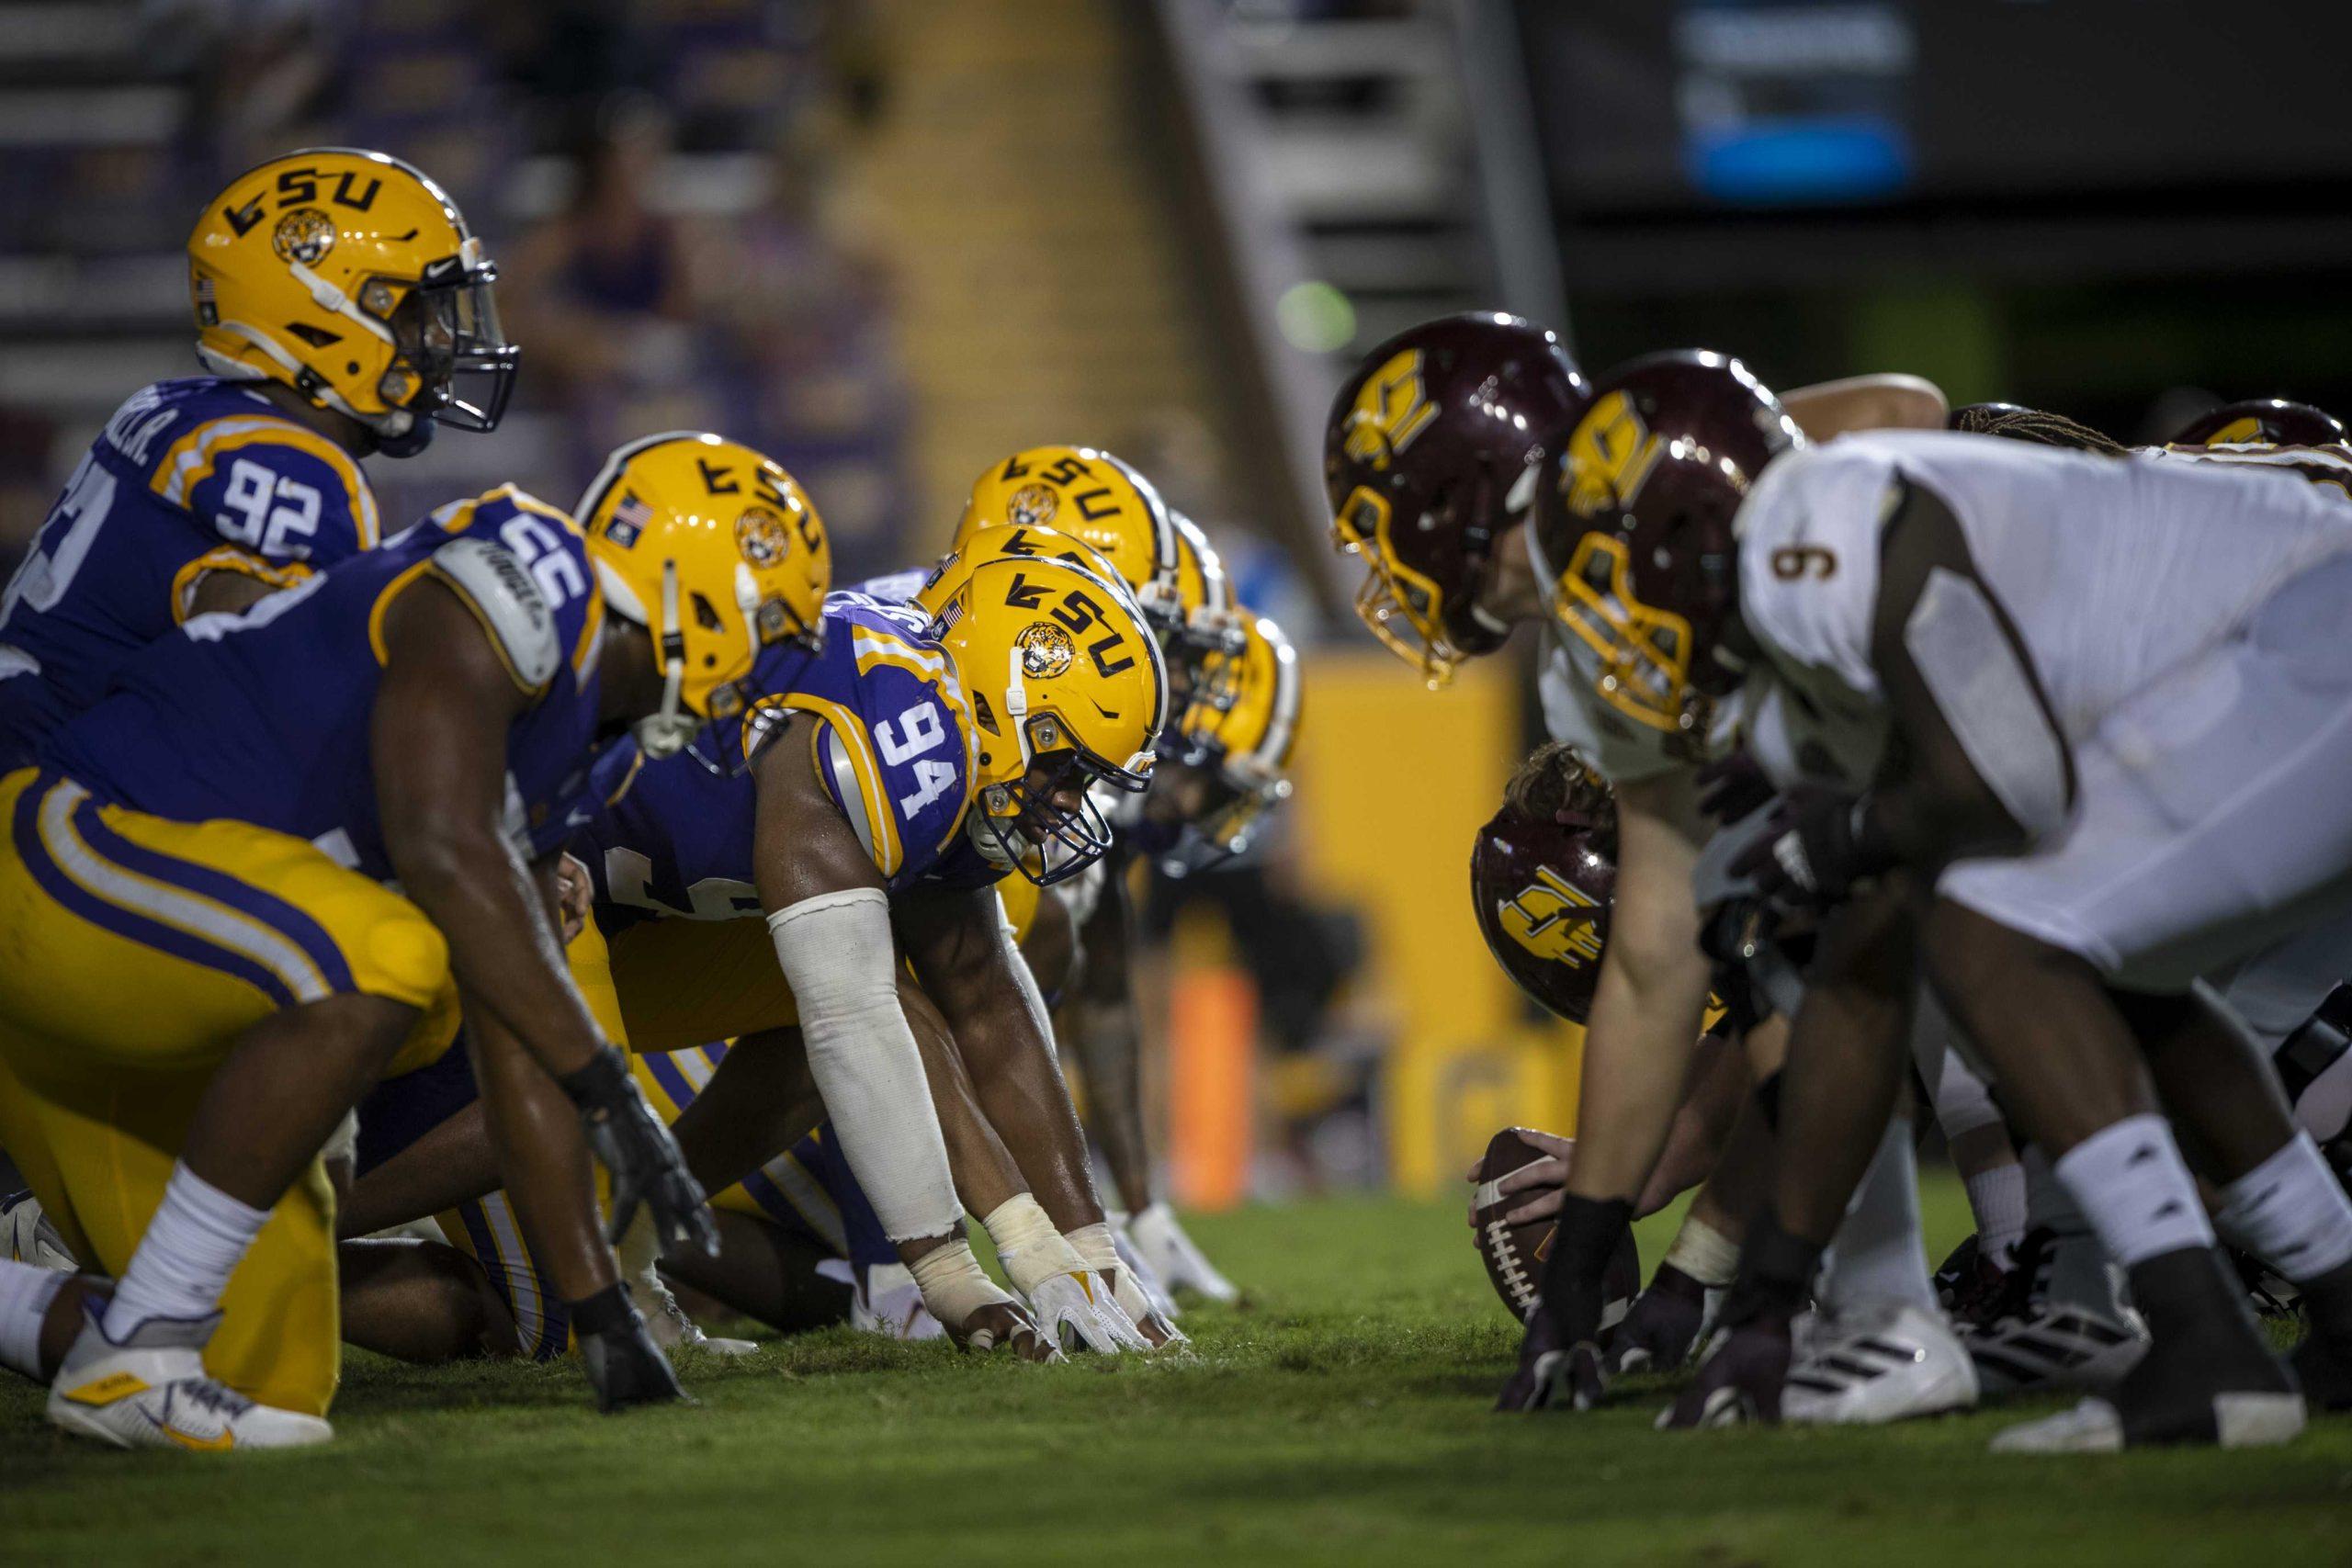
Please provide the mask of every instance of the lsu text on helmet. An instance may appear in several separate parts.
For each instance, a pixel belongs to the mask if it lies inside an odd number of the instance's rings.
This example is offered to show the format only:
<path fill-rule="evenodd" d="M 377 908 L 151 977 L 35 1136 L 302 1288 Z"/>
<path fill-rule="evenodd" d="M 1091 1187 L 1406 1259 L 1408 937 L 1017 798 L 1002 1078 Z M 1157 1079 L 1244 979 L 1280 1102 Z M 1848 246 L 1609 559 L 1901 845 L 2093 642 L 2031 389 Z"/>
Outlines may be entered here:
<path fill-rule="evenodd" d="M 1091 793 L 1095 784 L 1138 795 L 1150 785 L 1155 747 L 1167 718 L 1168 683 L 1157 642 L 1131 597 L 1091 572 L 1062 559 L 995 557 L 956 570 L 932 630 L 956 667 L 977 726 L 977 805 L 967 831 L 986 859 L 1043 886 L 1074 876 L 1109 849 L 1112 829 Z"/>
<path fill-rule="evenodd" d="M 576 511 L 607 607 L 652 636 L 665 684 L 662 710 L 638 726 L 639 739 L 650 758 L 671 754 L 691 739 L 705 721 L 735 717 L 746 705 L 741 683 L 763 648 L 789 639 L 815 649 L 833 569 L 824 524 L 797 481 L 773 458 L 709 433 L 673 432 L 639 438 L 615 450 L 586 491 Z"/>
<path fill-rule="evenodd" d="M 1177 534 L 1165 505 L 1148 479 L 1119 458 L 1091 446 L 1046 446 L 1026 449 L 988 468 L 976 480 L 951 547 L 960 553 L 981 530 L 1004 526 L 1042 526 L 1079 540 L 1107 560 L 1152 623 L 1156 633 L 1171 643 L 1184 626 Z"/>
<path fill-rule="evenodd" d="M 492 291 L 497 270 L 446 192 L 414 167 L 380 152 L 317 147 L 270 160 L 237 177 L 206 208 L 187 243 L 199 358 L 217 374 L 239 379 L 277 381 L 367 427 L 388 455 L 405 456 L 423 449 L 435 423 L 477 432 L 494 429 L 503 414 L 519 354 L 500 329 Z"/>

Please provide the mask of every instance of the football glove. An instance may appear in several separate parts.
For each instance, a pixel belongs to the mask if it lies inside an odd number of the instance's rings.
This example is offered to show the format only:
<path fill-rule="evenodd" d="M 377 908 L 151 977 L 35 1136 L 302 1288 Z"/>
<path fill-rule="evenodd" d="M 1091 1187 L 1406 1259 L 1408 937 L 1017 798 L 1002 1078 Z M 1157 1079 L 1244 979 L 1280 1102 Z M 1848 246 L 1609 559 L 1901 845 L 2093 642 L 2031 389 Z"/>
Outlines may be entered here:
<path fill-rule="evenodd" d="M 1607 1264 L 1631 1218 L 1632 1203 L 1622 1200 L 1601 1201 L 1564 1193 L 1557 1224 L 1541 1282 L 1543 1298 L 1528 1318 L 1518 1365 L 1498 1399 L 1498 1410 L 1589 1409 L 1600 1402 L 1606 1385 L 1600 1344 Z"/>
<path fill-rule="evenodd" d="M 580 1111 L 590 1146 L 611 1176 L 611 1210 L 607 1238 L 617 1245 L 641 1204 L 650 1211 L 658 1242 L 665 1252 L 678 1246 L 691 1246 L 708 1257 L 717 1255 L 719 1238 L 700 1185 L 688 1171 L 675 1139 L 648 1104 L 630 1076 L 621 1053 L 607 1044 L 584 1066 L 559 1080 Z"/>
<path fill-rule="evenodd" d="M 1154 1348 L 1117 1302 L 1111 1282 L 1097 1271 L 1083 1269 L 1053 1275 L 1036 1282 L 1027 1292 L 1030 1308 L 1048 1340 L 1071 1351 L 1087 1350 L 1114 1355 L 1125 1350 L 1147 1351 Z"/>
<path fill-rule="evenodd" d="M 1770 905 L 1785 909 L 1818 909 L 1844 902 L 1860 882 L 1887 868 L 1892 858 L 1870 845 L 1865 821 L 1866 799 L 1807 789 L 1786 796 L 1767 818 L 1762 831 L 1729 865 L 1734 877 L 1752 877 L 1758 891 Z"/>
<path fill-rule="evenodd" d="M 1661 1263 L 1651 1281 L 1613 1332 L 1608 1343 L 1606 1363 L 1611 1373 L 1668 1371 L 1679 1367 L 1690 1355 L 1705 1319 L 1705 1286 L 1671 1263 Z"/>
<path fill-rule="evenodd" d="M 569 1314 L 579 1347 L 582 1367 L 595 1391 L 599 1411 L 609 1414 L 634 1405 L 677 1402 L 691 1403 L 622 1282 L 617 1282 L 584 1301 L 569 1304 Z"/>

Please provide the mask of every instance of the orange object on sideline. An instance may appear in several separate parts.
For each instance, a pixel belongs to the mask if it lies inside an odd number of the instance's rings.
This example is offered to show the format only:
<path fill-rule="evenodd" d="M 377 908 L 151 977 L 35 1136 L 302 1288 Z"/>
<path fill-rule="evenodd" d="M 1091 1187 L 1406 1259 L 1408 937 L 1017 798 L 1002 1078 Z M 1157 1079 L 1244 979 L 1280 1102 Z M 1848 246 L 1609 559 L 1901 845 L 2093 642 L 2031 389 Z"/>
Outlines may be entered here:
<path fill-rule="evenodd" d="M 1254 1135 L 1254 1061 L 1257 1035 L 1257 999 L 1253 985 L 1244 971 L 1228 964 L 1180 966 L 1171 985 L 1170 1072 L 1170 1153 L 1175 1196 L 1180 1206 L 1218 1211 L 1238 1205 L 1247 1194 Z"/>

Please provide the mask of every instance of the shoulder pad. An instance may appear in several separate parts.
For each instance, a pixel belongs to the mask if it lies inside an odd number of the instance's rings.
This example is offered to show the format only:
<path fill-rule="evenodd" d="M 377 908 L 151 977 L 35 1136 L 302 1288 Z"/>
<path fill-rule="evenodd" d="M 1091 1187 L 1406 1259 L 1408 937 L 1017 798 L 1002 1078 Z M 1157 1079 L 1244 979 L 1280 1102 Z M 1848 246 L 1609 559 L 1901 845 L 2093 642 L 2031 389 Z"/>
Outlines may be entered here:
<path fill-rule="evenodd" d="M 555 618 L 533 578 L 503 547 L 487 538 L 459 537 L 437 547 L 430 558 L 433 570 L 468 602 L 491 635 L 519 686 L 538 692 L 555 676 L 562 659 Z"/>

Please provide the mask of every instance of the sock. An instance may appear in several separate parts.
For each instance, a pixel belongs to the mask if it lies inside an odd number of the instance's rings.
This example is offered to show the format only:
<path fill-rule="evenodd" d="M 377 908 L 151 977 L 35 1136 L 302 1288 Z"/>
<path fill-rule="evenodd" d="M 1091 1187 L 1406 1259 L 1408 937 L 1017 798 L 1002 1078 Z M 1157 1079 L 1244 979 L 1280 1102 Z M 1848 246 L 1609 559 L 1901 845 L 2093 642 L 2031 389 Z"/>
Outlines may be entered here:
<path fill-rule="evenodd" d="M 2352 1202 L 2333 1177 L 2309 1132 L 2301 1132 L 2256 1168 L 2222 1189 L 2222 1203 L 2214 1223 L 2222 1235 L 2300 1284 L 2352 1260 Z"/>
<path fill-rule="evenodd" d="M 2057 1304 L 2076 1307 L 2120 1322 L 2129 1308 L 2129 1290 L 2124 1269 L 2110 1258 L 2038 1146 L 2030 1145 L 2019 1150 L 2027 1192 L 2027 1238 L 2047 1232 L 2048 1245 L 2041 1250 L 2031 1294 Z"/>
<path fill-rule="evenodd" d="M 1820 1292 L 1822 1305 L 1833 1314 L 1849 1312 L 1866 1304 L 1907 1303 L 1932 1314 L 1940 1311 L 1928 1268 L 1918 1211 L 1916 1164 L 1909 1119 L 1898 1116 L 1890 1123 L 1831 1243 Z"/>
<path fill-rule="evenodd" d="M 0 1260 L 0 1366 L 37 1381 L 43 1381 L 40 1351 L 43 1321 L 51 1303 L 71 1275 L 32 1264 Z"/>
<path fill-rule="evenodd" d="M 107 1337 L 119 1345 L 149 1319 L 191 1320 L 214 1314 L 230 1278 L 267 1218 L 267 1212 L 247 1206 L 197 1177 L 183 1164 L 176 1164 L 162 1202 L 148 1225 L 106 1312 L 103 1326 Z"/>
<path fill-rule="evenodd" d="M 1978 1228 L 1978 1256 L 2005 1269 L 2011 1265 L 2017 1246 L 2025 1232 L 2028 1207 L 2027 1179 L 2022 1165 L 2006 1162 L 1965 1178 L 1966 1191 Z"/>
<path fill-rule="evenodd" d="M 2108 1254 L 2127 1269 L 2160 1255 L 2187 1248 L 2211 1248 L 2215 1236 L 2168 1124 L 2158 1114 L 2143 1113 L 2125 1117 L 2084 1139 L 2054 1162 L 2055 1174 L 2083 1212 Z"/>

